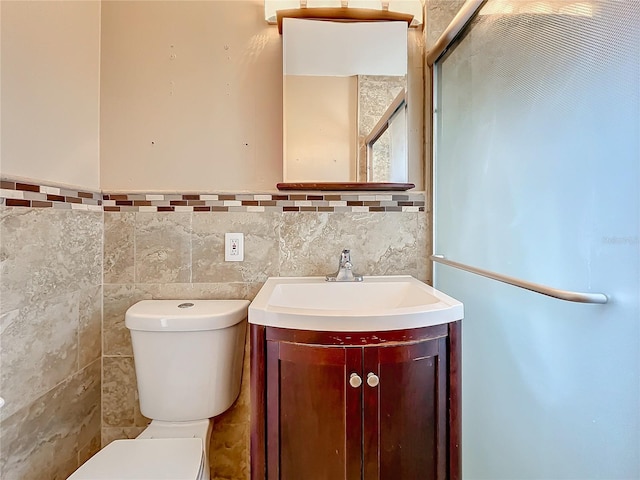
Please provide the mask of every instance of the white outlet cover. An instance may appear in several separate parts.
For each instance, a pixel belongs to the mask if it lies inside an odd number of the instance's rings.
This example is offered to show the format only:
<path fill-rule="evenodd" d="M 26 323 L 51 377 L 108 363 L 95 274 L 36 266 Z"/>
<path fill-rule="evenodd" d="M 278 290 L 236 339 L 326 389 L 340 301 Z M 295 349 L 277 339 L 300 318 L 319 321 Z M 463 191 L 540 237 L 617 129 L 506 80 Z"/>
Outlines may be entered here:
<path fill-rule="evenodd" d="M 244 261 L 244 233 L 225 233 L 225 261 Z"/>

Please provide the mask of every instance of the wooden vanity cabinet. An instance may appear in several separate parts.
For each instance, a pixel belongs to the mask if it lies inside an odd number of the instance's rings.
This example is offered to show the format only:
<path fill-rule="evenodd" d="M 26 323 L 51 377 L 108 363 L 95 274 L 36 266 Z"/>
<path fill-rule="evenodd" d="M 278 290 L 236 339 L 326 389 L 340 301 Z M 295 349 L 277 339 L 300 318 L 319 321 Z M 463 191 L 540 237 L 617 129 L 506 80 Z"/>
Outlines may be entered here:
<path fill-rule="evenodd" d="M 274 480 L 460 480 L 460 410 L 459 403 L 460 321 L 448 324 L 409 330 L 378 332 L 315 332 L 251 325 L 251 392 L 252 398 L 251 479 Z"/>

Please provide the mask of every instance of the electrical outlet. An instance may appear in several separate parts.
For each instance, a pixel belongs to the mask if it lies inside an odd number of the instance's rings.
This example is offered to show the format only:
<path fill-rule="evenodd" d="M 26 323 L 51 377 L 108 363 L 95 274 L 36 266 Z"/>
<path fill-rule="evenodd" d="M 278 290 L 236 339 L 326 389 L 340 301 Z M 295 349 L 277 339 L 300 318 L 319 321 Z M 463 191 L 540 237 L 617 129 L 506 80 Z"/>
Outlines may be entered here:
<path fill-rule="evenodd" d="M 244 233 L 225 233 L 225 261 L 244 261 Z"/>

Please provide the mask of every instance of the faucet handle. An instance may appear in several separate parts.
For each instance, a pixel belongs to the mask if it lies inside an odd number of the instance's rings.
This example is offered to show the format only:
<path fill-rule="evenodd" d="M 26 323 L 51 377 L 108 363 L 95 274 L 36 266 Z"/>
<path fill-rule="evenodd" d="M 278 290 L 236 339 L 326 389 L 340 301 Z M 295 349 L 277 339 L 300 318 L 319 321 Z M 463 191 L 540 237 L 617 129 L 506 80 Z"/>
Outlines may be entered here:
<path fill-rule="evenodd" d="M 363 280 L 363 277 L 361 275 L 357 275 L 353 273 L 353 266 L 350 259 L 350 249 L 343 249 L 341 253 L 339 261 L 338 270 L 335 274 L 326 276 L 326 280 L 331 282 L 342 281 L 353 281 L 358 282 Z"/>

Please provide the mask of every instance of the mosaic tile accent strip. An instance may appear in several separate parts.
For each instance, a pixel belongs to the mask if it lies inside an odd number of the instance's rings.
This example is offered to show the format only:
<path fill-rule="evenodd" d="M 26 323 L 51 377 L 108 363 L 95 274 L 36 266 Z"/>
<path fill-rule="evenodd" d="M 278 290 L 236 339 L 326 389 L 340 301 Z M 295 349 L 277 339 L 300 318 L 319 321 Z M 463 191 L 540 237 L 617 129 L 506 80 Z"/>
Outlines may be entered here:
<path fill-rule="evenodd" d="M 351 193 L 319 193 L 271 194 L 114 194 L 103 194 L 103 211 L 112 212 L 165 212 L 169 211 L 180 212 L 338 212 L 423 212 L 425 208 L 425 193 L 381 194 Z"/>
<path fill-rule="evenodd" d="M 114 212 L 251 212 L 255 213 L 272 212 L 332 212 L 339 213 L 362 212 L 425 212 L 425 192 L 407 193 L 366 193 L 315 192 L 311 193 L 222 193 L 218 194 L 144 193 L 128 194 L 91 192 L 10 180 L 0 180 L 0 205 L 19 207 L 77 209 L 84 210 Z"/>
<path fill-rule="evenodd" d="M 48 208 L 75 209 L 79 210 L 102 211 L 102 194 L 98 192 L 43 185 L 3 179 L 0 182 L 0 205 L 23 207 Z"/>

